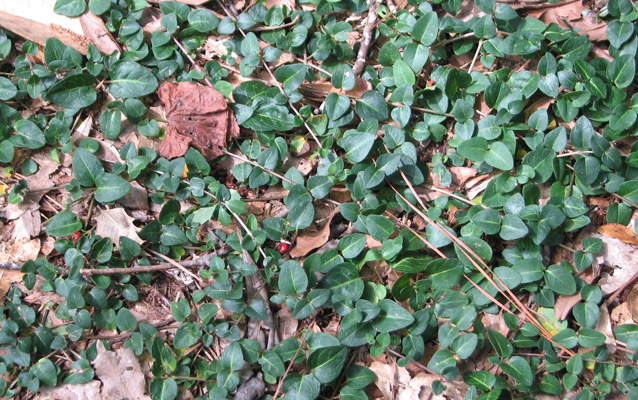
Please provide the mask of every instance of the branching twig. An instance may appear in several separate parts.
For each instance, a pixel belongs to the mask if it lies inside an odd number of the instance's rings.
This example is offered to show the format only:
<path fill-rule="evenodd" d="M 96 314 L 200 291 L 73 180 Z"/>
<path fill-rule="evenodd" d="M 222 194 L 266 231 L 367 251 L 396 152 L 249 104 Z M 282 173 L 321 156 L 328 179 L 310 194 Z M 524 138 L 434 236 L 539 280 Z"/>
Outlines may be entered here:
<path fill-rule="evenodd" d="M 80 271 L 83 276 L 103 275 L 124 274 L 131 274 L 162 271 L 179 268 L 175 264 L 178 264 L 182 267 L 203 267 L 208 265 L 212 257 L 216 256 L 222 256 L 228 253 L 228 250 L 219 250 L 216 254 L 211 253 L 197 259 L 174 264 L 168 262 L 149 266 L 137 265 L 130 268 L 115 268 L 93 269 L 86 269 Z"/>
<path fill-rule="evenodd" d="M 379 6 L 381 2 L 380 0 L 369 0 L 368 3 L 369 9 L 366 24 L 363 32 L 362 39 L 355 63 L 353 67 L 353 72 L 356 77 L 360 76 L 365 67 L 368 49 L 372 40 L 373 32 L 378 17 L 377 12 Z"/>

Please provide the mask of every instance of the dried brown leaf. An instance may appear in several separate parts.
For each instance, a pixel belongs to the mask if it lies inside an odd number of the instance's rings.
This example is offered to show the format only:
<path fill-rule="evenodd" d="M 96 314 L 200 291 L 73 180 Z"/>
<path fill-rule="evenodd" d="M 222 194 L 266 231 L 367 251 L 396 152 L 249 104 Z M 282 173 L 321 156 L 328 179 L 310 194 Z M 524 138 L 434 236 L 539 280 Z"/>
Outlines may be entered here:
<path fill-rule="evenodd" d="M 227 141 L 239 136 L 239 126 L 233 113 L 222 94 L 210 87 L 188 82 L 175 83 L 165 82 L 160 87 L 157 92 L 160 99 L 165 105 L 166 118 L 175 132 L 167 131 L 167 136 L 161 144 L 159 150 L 160 155 L 169 158 L 173 158 L 183 155 L 182 150 L 185 152 L 188 145 L 191 144 L 210 160 L 222 155 Z"/>
<path fill-rule="evenodd" d="M 329 215 L 325 224 L 320 230 L 311 230 L 308 228 L 301 232 L 297 237 L 295 243 L 295 247 L 290 252 L 290 256 L 293 258 L 303 257 L 312 251 L 324 245 L 328 241 L 330 234 L 330 224 L 338 209 L 334 209 Z"/>
<path fill-rule="evenodd" d="M 80 16 L 79 19 L 83 32 L 95 45 L 99 51 L 105 54 L 112 54 L 114 50 L 121 52 L 122 50 L 113 37 L 111 33 L 107 28 L 103 20 L 89 11 Z"/>
<path fill-rule="evenodd" d="M 106 350 L 102 342 L 98 340 L 97 345 L 97 358 L 92 362 L 97 376 L 103 384 L 101 393 L 102 399 L 116 399 L 127 398 L 130 400 L 150 400 L 150 397 L 145 394 L 146 383 L 145 378 L 137 358 L 132 350 L 128 348 L 120 348 L 113 352 Z"/>
<path fill-rule="evenodd" d="M 624 243 L 638 245 L 638 236 L 627 227 L 621 224 L 615 223 L 609 223 L 611 224 L 602 225 L 597 229 L 598 233 L 603 234 L 603 235 L 621 240 Z"/>
<path fill-rule="evenodd" d="M 137 235 L 138 228 L 132 223 L 134 219 L 126 214 L 123 208 L 115 208 L 113 209 L 103 210 L 96 218 L 96 228 L 95 233 L 100 236 L 110 238 L 117 248 L 119 249 L 119 240 L 122 235 L 141 244 L 143 243 L 142 239 Z"/>

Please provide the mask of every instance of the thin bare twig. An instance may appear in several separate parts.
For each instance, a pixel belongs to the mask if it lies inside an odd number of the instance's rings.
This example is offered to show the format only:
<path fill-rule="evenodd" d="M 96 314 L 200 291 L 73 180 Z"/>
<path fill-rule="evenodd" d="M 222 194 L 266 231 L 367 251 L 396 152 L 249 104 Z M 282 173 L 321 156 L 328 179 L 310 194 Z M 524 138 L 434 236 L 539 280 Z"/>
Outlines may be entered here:
<path fill-rule="evenodd" d="M 369 9 L 366 23 L 364 29 L 361 43 L 353 69 L 353 72 L 356 77 L 360 76 L 365 67 L 367 57 L 367 53 L 372 40 L 373 32 L 376 25 L 377 17 L 378 19 L 377 11 L 381 2 L 380 0 L 369 0 L 368 5 Z"/>
<path fill-rule="evenodd" d="M 179 268 L 175 264 L 167 262 L 168 263 L 164 263 L 148 266 L 138 265 L 128 268 L 115 268 L 93 269 L 85 269 L 80 271 L 83 276 L 103 275 L 124 274 L 131 274 L 162 271 Z M 217 253 L 211 253 L 197 259 L 183 262 L 178 264 L 183 267 L 203 267 L 208 265 L 212 257 L 216 256 L 222 256 L 228 253 L 230 251 L 222 249 L 217 251 Z"/>

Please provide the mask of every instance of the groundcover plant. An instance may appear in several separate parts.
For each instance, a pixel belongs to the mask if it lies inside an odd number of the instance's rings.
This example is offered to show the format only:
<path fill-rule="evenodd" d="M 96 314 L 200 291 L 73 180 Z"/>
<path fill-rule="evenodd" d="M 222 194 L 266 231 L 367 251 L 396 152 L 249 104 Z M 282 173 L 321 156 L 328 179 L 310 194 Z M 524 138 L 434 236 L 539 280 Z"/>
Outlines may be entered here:
<path fill-rule="evenodd" d="M 0 29 L 0 177 L 2 294 L 0 342 L 0 395 L 19 398 L 174 399 L 378 399 L 638 398 L 638 287 L 633 286 L 638 275 L 638 164 L 636 72 L 638 8 L 631 0 L 588 1 L 334 0 L 230 1 L 52 0 L 54 12 L 74 19 L 92 15 L 103 30 L 83 52 L 53 36 L 41 45 Z"/>

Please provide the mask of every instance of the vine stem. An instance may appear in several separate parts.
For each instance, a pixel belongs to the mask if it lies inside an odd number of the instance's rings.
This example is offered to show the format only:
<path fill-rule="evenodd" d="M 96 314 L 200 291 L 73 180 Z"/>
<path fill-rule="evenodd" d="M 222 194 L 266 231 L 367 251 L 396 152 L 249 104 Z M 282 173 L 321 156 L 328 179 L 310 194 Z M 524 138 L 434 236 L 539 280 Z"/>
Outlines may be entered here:
<path fill-rule="evenodd" d="M 278 397 L 282 387 L 283 382 L 289 373 L 291 368 L 300 352 L 306 337 L 310 331 L 310 329 L 307 329 L 302 338 L 300 345 L 295 353 L 288 366 L 284 374 L 279 381 L 277 386 L 273 398 L 272 396 L 272 400 L 276 400 Z"/>

